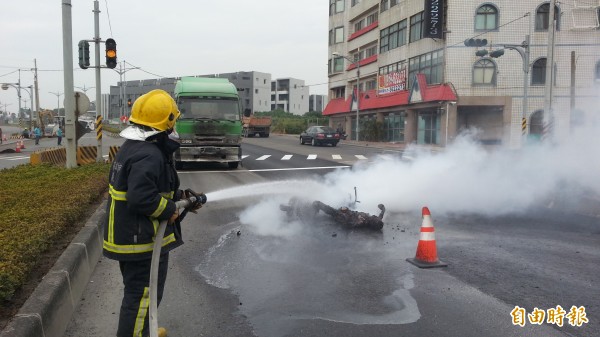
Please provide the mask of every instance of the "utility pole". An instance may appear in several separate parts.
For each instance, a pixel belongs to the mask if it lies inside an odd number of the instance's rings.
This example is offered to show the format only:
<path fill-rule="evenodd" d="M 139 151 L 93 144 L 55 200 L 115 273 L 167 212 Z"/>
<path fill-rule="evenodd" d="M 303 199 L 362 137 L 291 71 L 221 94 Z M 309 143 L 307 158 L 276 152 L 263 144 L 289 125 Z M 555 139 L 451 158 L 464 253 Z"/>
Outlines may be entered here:
<path fill-rule="evenodd" d="M 37 119 L 36 120 L 38 124 L 39 126 L 41 122 L 39 115 L 40 108 L 39 103 L 39 89 L 38 84 L 37 65 L 37 61 L 38 60 L 34 59 L 34 77 L 35 97 L 35 103 L 37 115 Z"/>
<path fill-rule="evenodd" d="M 546 64 L 545 93 L 544 99 L 543 138 L 553 138 L 554 134 L 554 128 L 555 118 L 552 105 L 554 78 L 554 49 L 555 37 L 554 39 L 555 31 L 555 12 L 556 0 L 551 0 L 549 6 L 548 39 L 548 44 Z"/>
<path fill-rule="evenodd" d="M 76 121 L 75 110 L 74 84 L 73 75 L 73 60 L 72 31 L 71 0 L 61 0 L 62 4 L 62 23 L 63 45 L 63 59 L 65 107 L 65 136 L 67 142 L 66 151 L 66 168 L 77 168 L 76 151 L 76 129 L 75 125 Z"/>
<path fill-rule="evenodd" d="M 96 0 L 94 2 L 94 12 L 95 34 L 94 38 L 95 42 L 95 64 L 96 86 L 96 122 L 99 124 L 96 126 L 97 138 L 97 155 L 96 162 L 103 162 L 102 143 L 102 133 L 98 131 L 100 131 L 102 126 L 101 124 L 102 120 L 101 115 L 101 82 L 100 51 L 99 20 L 99 13 L 100 13 L 98 1 Z"/>

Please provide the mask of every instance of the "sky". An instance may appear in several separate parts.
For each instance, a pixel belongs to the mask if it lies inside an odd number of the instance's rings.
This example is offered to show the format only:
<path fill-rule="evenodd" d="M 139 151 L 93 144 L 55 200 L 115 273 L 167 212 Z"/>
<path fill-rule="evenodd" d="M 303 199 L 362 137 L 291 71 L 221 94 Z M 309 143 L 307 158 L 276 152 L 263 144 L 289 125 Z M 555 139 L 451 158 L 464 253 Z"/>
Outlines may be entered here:
<path fill-rule="evenodd" d="M 301 7 L 297 1 L 286 0 L 228 1 L 182 0 L 161 1 L 153 0 L 99 0 L 100 16 L 100 37 L 104 40 L 111 37 L 116 40 L 118 59 L 140 68 L 127 71 L 124 75 L 125 81 L 194 75 L 226 73 L 240 71 L 257 71 L 271 74 L 272 79 L 290 77 L 301 79 L 310 87 L 310 94 L 327 94 L 327 65 L 328 3 L 322 0 L 303 0 Z M 25 0 L 15 1 L 1 0 L 0 5 L 0 49 L 0 83 L 16 83 L 21 77 L 21 86 L 33 85 L 34 58 L 37 60 L 40 103 L 40 108 L 55 109 L 59 103 L 62 108 L 64 97 L 52 93 L 64 93 L 62 21 L 62 0 Z M 79 40 L 92 39 L 94 35 L 94 0 L 72 0 L 72 24 L 74 83 L 76 91 L 95 87 L 95 69 L 82 70 L 78 67 L 77 44 Z M 19 108 L 16 89 L 0 90 L 0 109 L 16 113 Z M 110 85 L 116 85 L 120 75 L 112 69 L 102 69 L 102 93 L 108 93 Z M 30 107 L 29 94 L 22 90 L 23 106 Z M 95 63 L 93 44 L 90 44 L 91 64 Z M 87 91 L 91 101 L 95 101 L 95 89 Z M 101 48 L 101 64 L 104 64 L 104 44 Z"/>

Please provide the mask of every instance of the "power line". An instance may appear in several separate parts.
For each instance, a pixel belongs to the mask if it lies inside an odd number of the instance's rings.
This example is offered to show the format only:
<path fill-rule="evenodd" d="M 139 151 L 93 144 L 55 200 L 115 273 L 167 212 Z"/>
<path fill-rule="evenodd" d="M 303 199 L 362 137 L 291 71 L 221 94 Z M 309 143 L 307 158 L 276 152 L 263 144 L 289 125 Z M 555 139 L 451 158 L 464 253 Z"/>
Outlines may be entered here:
<path fill-rule="evenodd" d="M 113 36 L 112 27 L 110 18 L 110 14 L 109 13 L 107 0 L 105 0 L 105 4 L 107 13 L 108 22 L 111 35 L 112 36 Z"/>
<path fill-rule="evenodd" d="M 123 61 L 127 64 L 141 71 L 146 73 L 157 77 L 163 78 L 166 76 L 163 76 L 147 71 L 140 67 L 138 67 L 126 61 Z"/>

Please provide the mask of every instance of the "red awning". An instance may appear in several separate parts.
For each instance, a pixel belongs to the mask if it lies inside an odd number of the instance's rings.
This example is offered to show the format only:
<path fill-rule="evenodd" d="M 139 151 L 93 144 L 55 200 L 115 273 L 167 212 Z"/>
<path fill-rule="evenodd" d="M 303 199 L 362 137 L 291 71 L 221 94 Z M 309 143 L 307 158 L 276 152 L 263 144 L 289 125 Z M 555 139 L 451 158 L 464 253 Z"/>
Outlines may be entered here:
<path fill-rule="evenodd" d="M 360 93 L 360 111 L 366 111 L 383 108 L 394 107 L 401 109 L 408 107 L 409 103 L 410 89 L 382 95 L 378 95 L 376 90 L 368 90 L 370 91 Z M 442 101 L 456 101 L 457 97 L 449 84 L 440 84 L 428 86 L 424 74 L 418 74 L 417 79 L 421 91 L 422 99 L 419 103 L 425 102 Z M 350 112 L 352 108 L 352 97 L 351 95 L 346 98 L 338 98 L 330 100 L 322 114 L 325 115 L 330 115 Z"/>
<path fill-rule="evenodd" d="M 331 115 L 333 114 L 346 112 L 350 111 L 350 102 L 351 98 L 349 99 L 340 98 L 336 98 L 331 100 L 330 100 L 326 107 L 322 113 L 322 115 Z"/>
<path fill-rule="evenodd" d="M 374 62 L 377 61 L 378 57 L 378 55 L 376 54 L 369 57 L 363 59 L 359 61 L 360 66 L 363 66 Z M 356 68 L 355 63 L 351 63 L 347 68 L 346 70 L 351 70 L 355 68 Z"/>
<path fill-rule="evenodd" d="M 376 21 L 371 24 L 355 32 L 349 36 L 348 41 L 350 41 L 378 27 L 378 21 Z"/>

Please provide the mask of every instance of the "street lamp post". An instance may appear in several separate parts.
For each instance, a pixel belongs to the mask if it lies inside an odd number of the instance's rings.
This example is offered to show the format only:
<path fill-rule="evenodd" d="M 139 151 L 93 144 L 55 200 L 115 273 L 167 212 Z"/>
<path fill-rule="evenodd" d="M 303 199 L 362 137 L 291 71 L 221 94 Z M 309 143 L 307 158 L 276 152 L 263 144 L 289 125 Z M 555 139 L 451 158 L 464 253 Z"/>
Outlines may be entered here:
<path fill-rule="evenodd" d="M 334 52 L 331 54 L 335 57 L 343 57 L 354 65 L 355 65 L 357 69 L 356 102 L 356 125 L 355 129 L 356 139 L 358 142 L 359 138 L 359 119 L 360 107 L 359 109 L 360 103 L 360 63 L 354 61 L 348 57 L 340 54 L 336 52 Z"/>
<path fill-rule="evenodd" d="M 1 86 L 3 90 L 8 90 L 9 87 L 13 87 L 17 90 L 18 98 L 18 114 L 20 122 L 20 126 L 22 129 L 23 112 L 22 114 L 21 107 L 21 96 L 20 89 L 21 91 L 20 80 L 20 71 L 19 74 L 19 81 L 16 83 L 2 83 Z"/>
<path fill-rule="evenodd" d="M 60 116 L 60 96 L 64 95 L 64 93 L 56 92 L 48 92 L 50 93 L 57 96 L 57 116 L 61 117 Z"/>

